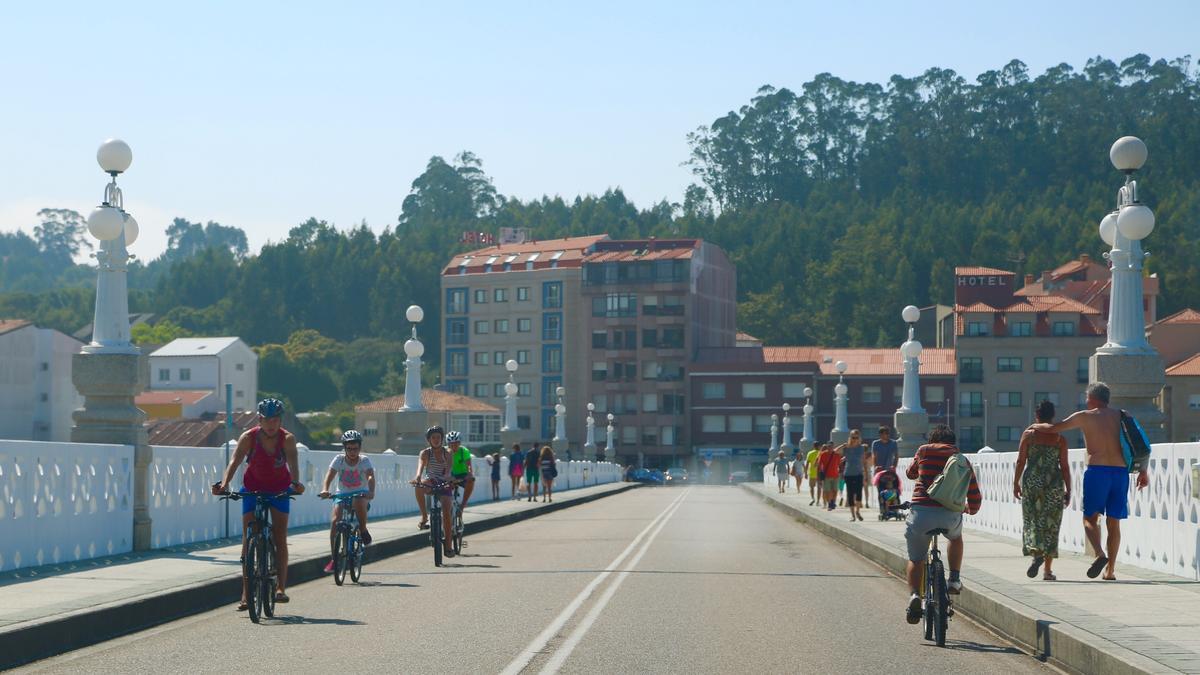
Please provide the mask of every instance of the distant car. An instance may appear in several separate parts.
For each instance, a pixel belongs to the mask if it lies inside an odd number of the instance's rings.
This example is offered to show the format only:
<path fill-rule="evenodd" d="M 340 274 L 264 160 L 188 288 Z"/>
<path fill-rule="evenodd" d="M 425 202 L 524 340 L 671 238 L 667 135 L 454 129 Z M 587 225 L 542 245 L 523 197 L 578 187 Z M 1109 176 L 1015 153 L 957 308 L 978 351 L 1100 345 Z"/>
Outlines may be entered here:
<path fill-rule="evenodd" d="M 687 470 L 680 467 L 673 467 L 666 471 L 664 476 L 665 484 L 672 485 L 684 484 L 688 482 L 689 478 Z"/>
<path fill-rule="evenodd" d="M 750 479 L 750 471 L 734 471 L 729 474 L 728 482 L 732 485 L 734 484 L 748 482 Z"/>
<path fill-rule="evenodd" d="M 663 472 L 658 469 L 649 469 L 649 480 L 652 484 L 663 485 L 665 482 L 665 477 Z"/>

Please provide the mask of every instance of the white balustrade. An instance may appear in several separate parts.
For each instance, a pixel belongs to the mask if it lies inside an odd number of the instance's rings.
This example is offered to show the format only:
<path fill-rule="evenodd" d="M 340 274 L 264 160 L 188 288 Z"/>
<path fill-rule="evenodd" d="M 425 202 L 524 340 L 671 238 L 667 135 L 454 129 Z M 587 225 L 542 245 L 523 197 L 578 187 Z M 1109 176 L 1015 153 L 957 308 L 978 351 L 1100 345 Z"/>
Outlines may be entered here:
<path fill-rule="evenodd" d="M 132 446 L 0 440 L 0 571 L 39 565 L 62 563 L 128 552 L 132 549 L 132 508 L 133 450 Z"/>

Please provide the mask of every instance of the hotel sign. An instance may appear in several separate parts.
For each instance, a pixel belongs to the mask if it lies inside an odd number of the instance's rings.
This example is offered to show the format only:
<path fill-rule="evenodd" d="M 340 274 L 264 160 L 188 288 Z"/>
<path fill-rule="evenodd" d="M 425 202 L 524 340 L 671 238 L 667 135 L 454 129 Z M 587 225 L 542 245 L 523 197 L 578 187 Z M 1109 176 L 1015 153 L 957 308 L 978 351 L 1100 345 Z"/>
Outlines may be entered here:
<path fill-rule="evenodd" d="M 972 275 L 968 276 L 957 276 L 957 286 L 976 287 L 998 287 L 1007 286 L 1008 277 L 999 275 Z"/>

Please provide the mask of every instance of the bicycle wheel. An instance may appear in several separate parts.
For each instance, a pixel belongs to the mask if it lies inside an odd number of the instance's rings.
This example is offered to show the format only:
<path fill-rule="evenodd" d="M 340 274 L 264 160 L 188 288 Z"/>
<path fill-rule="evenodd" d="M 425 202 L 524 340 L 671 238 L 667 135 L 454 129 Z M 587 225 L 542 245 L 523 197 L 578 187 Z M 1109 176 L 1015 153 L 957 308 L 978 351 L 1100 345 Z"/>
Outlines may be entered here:
<path fill-rule="evenodd" d="M 923 608 L 924 640 L 934 640 L 934 617 L 936 614 L 936 609 L 934 605 L 934 587 L 933 580 L 935 561 L 931 558 L 925 566 L 923 587 L 924 591 Z"/>
<path fill-rule="evenodd" d="M 334 549 L 335 553 L 334 560 L 334 568 L 333 573 L 335 584 L 339 586 L 343 585 L 346 572 L 349 550 L 349 540 L 346 529 L 339 524 L 339 526 L 336 531 Z"/>
<path fill-rule="evenodd" d="M 349 568 L 351 579 L 354 583 L 358 583 L 361 576 L 361 572 L 365 554 L 365 547 L 360 533 L 356 533 L 352 540 L 351 552 L 352 556 L 349 564 Z"/>
<path fill-rule="evenodd" d="M 273 569 L 275 562 L 274 547 L 269 534 L 264 534 L 259 536 L 260 548 L 260 560 L 259 564 L 260 570 L 260 590 L 259 595 L 262 606 L 262 614 L 268 618 L 274 617 L 276 578 Z"/>
<path fill-rule="evenodd" d="M 453 549 L 456 555 L 461 554 L 463 546 L 463 529 L 462 514 L 461 510 L 455 507 L 455 512 L 453 525 L 454 529 L 453 534 Z"/>
<path fill-rule="evenodd" d="M 260 619 L 259 604 L 259 594 L 260 586 L 258 576 L 258 559 L 257 536 L 252 535 L 246 548 L 243 564 L 243 574 L 246 591 L 246 603 L 250 619 L 253 623 L 258 623 Z"/>
<path fill-rule="evenodd" d="M 431 542 L 434 552 L 434 556 L 435 566 L 441 567 L 443 560 L 443 547 L 442 522 L 440 509 L 430 511 L 430 524 Z"/>
<path fill-rule="evenodd" d="M 934 626 L 935 640 L 938 647 L 945 647 L 948 624 L 948 615 L 949 601 L 946 577 L 940 561 L 937 565 L 938 572 L 934 579 L 935 583 L 935 595 L 937 599 L 937 613 Z"/>

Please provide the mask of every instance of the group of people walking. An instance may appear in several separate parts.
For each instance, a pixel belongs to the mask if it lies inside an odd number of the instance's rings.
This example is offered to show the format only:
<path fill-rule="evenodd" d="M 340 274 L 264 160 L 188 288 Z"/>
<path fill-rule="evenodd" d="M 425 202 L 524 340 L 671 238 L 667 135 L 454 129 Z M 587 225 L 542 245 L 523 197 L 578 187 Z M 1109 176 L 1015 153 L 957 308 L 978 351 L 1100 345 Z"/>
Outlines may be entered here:
<path fill-rule="evenodd" d="M 509 471 L 512 499 L 519 500 L 522 492 L 526 493 L 526 501 L 536 501 L 540 487 L 541 502 L 552 502 L 553 485 L 557 475 L 557 459 L 552 447 L 544 444 L 539 451 L 536 445 L 531 450 L 523 452 L 519 443 L 514 443 L 511 448 L 512 452 L 509 456 Z M 492 464 L 493 494 L 494 499 L 499 500 L 500 454 L 496 453 L 489 460 Z"/>
<path fill-rule="evenodd" d="M 898 447 L 892 436 L 890 427 L 880 425 L 878 429 L 878 438 L 867 445 L 860 430 L 850 430 L 846 443 L 816 442 L 808 452 L 798 451 L 790 461 L 781 450 L 773 463 L 772 469 L 777 479 L 779 493 L 785 493 L 790 480 L 794 478 L 797 493 L 802 493 L 807 481 L 810 498 L 810 506 L 819 504 L 831 512 L 840 504 L 849 508 L 851 521 L 862 521 L 861 507 L 870 505 L 870 493 L 876 475 L 883 471 L 894 471 L 898 460 Z M 868 475 L 872 480 L 868 485 Z"/>

